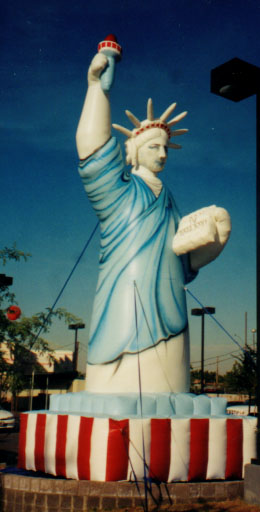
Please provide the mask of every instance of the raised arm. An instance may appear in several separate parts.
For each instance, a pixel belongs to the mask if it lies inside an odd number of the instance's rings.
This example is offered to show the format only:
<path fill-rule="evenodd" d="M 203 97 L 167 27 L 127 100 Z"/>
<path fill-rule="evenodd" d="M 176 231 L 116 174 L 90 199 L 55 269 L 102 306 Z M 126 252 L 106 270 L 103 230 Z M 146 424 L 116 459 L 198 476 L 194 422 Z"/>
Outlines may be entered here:
<path fill-rule="evenodd" d="M 76 141 L 78 153 L 80 159 L 85 159 L 106 143 L 109 139 L 111 135 L 111 120 L 110 111 L 109 94 L 104 92 L 101 86 L 100 76 L 107 63 L 107 57 L 99 52 L 93 59 L 88 71 L 88 88 L 86 97 L 77 130 L 76 137 Z"/>

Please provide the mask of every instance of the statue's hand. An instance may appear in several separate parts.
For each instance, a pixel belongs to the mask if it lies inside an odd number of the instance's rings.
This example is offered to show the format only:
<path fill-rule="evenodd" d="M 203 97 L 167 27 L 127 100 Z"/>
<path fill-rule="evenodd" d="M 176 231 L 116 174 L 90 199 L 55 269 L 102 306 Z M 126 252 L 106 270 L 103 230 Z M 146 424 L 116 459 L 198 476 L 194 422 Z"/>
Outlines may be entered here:
<path fill-rule="evenodd" d="M 214 205 L 197 211 L 181 219 L 178 230 L 173 241 L 173 251 L 178 255 L 190 252 L 190 260 L 192 269 L 197 270 L 215 259 L 223 249 L 229 237 L 231 230 L 231 223 L 229 213 L 223 208 L 217 207 Z"/>
<path fill-rule="evenodd" d="M 100 75 L 107 65 L 108 61 L 107 57 L 103 54 L 100 53 L 96 54 L 91 63 L 88 72 L 88 84 L 91 85 L 100 81 Z"/>

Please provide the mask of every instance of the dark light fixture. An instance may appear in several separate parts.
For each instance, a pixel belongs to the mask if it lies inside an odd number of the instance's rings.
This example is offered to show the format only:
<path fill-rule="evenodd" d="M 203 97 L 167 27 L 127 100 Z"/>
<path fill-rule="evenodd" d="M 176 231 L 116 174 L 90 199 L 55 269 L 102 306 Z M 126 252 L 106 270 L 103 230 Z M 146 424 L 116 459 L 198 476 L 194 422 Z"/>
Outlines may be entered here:
<path fill-rule="evenodd" d="M 238 58 L 234 58 L 229 61 L 215 68 L 211 72 L 211 92 L 235 102 L 238 102 L 257 93 L 260 87 L 260 68 L 244 61 Z"/>

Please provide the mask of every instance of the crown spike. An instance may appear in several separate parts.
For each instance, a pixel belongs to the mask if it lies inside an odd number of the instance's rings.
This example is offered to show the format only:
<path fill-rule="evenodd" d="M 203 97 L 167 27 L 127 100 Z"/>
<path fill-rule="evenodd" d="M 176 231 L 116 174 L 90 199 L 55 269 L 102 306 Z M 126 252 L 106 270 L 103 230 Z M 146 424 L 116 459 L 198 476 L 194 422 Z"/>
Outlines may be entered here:
<path fill-rule="evenodd" d="M 133 124 L 135 128 L 132 130 L 129 129 L 117 124 L 112 124 L 113 128 L 114 128 L 133 141 L 136 137 L 140 136 L 149 129 L 158 128 L 165 131 L 167 133 L 169 142 L 168 144 L 168 148 L 179 149 L 183 146 L 174 143 L 170 143 L 170 138 L 187 133 L 188 129 L 184 128 L 171 131 L 169 127 L 173 126 L 181 120 L 187 115 L 187 111 L 183 112 L 176 116 L 167 123 L 166 119 L 167 119 L 176 107 L 176 103 L 171 104 L 165 111 L 158 119 L 154 119 L 153 103 L 151 97 L 147 103 L 147 119 L 141 122 L 133 113 L 128 110 L 125 110 L 126 115 Z"/>
<path fill-rule="evenodd" d="M 171 132 L 171 137 L 176 136 L 178 136 L 188 132 L 190 130 L 186 129 L 180 129 L 172 131 Z"/>
<path fill-rule="evenodd" d="M 149 98 L 147 104 L 147 118 L 149 121 L 153 121 L 154 120 L 154 116 L 153 103 L 151 98 Z"/>
<path fill-rule="evenodd" d="M 128 129 L 117 124 L 115 124 L 113 123 L 112 125 L 114 129 L 118 130 L 120 132 L 130 138 L 132 137 L 132 131 Z"/>
<path fill-rule="evenodd" d="M 141 122 L 139 121 L 137 117 L 128 110 L 125 110 L 125 112 L 127 116 L 134 126 L 138 127 L 137 128 L 141 126 Z"/>
<path fill-rule="evenodd" d="M 173 143 L 168 143 L 168 147 L 174 149 L 181 149 L 182 147 L 181 145 Z"/>
<path fill-rule="evenodd" d="M 177 105 L 177 103 L 174 103 L 170 105 L 160 117 L 161 121 L 163 121 L 164 122 L 170 115 L 175 109 Z"/>
<path fill-rule="evenodd" d="M 184 118 L 188 113 L 189 112 L 185 111 L 176 116 L 171 120 L 167 123 L 169 127 L 170 127 L 176 124 Z"/>

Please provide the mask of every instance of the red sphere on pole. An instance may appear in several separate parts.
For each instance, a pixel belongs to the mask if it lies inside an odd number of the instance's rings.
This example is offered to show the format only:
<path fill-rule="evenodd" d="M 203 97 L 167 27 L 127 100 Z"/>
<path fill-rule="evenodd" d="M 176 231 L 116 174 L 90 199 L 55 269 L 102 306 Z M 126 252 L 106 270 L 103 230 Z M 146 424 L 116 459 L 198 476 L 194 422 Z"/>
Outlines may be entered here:
<path fill-rule="evenodd" d="M 18 319 L 19 318 L 21 314 L 21 310 L 18 306 L 14 305 L 13 305 L 9 307 L 7 311 L 7 317 L 10 321 L 14 321 Z"/>

